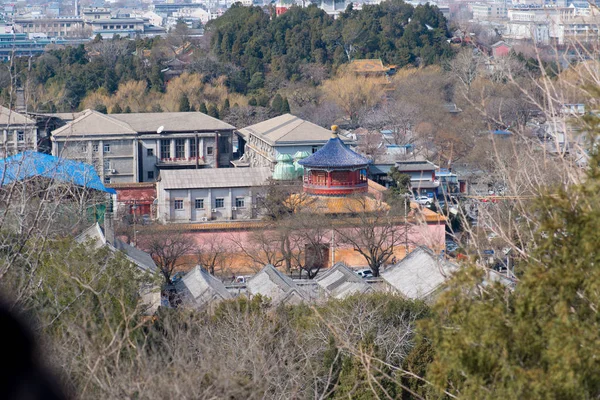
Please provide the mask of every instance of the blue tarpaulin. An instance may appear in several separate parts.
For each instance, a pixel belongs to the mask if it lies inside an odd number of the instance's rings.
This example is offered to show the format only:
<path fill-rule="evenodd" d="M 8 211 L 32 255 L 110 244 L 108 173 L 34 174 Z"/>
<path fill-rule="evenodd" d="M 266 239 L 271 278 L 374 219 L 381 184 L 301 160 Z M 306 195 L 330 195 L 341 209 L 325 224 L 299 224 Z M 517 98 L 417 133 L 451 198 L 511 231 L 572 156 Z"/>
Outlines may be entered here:
<path fill-rule="evenodd" d="M 79 186 L 105 192 L 116 195 L 116 191 L 105 187 L 92 165 L 77 161 L 57 157 L 33 151 L 26 151 L 0 160 L 0 186 L 4 186 L 13 182 L 36 177 L 41 177 L 45 178 L 73 184 Z"/>

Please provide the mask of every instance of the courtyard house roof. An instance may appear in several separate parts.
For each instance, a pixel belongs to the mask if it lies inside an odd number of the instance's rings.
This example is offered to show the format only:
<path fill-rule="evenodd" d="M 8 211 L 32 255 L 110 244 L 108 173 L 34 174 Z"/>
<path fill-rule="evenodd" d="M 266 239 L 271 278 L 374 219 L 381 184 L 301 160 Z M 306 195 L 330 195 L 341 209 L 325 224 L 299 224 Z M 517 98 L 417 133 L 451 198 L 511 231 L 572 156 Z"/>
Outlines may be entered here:
<path fill-rule="evenodd" d="M 337 263 L 330 269 L 316 279 L 316 283 L 326 292 L 328 296 L 338 299 L 342 299 L 353 294 L 364 293 L 373 290 L 364 280 L 342 263 Z"/>
<path fill-rule="evenodd" d="M 198 265 L 190 271 L 179 281 L 175 284 L 175 288 L 184 304 L 200 309 L 205 307 L 216 301 L 231 299 L 232 295 L 227 290 L 221 281 L 210 274 L 204 269 Z"/>
<path fill-rule="evenodd" d="M 273 265 L 268 264 L 258 273 L 247 282 L 247 291 L 252 295 L 260 295 L 271 299 L 271 304 L 275 306 L 279 304 L 296 304 L 306 300 L 305 296 L 298 286 L 294 283 L 292 279 L 278 271 Z"/>

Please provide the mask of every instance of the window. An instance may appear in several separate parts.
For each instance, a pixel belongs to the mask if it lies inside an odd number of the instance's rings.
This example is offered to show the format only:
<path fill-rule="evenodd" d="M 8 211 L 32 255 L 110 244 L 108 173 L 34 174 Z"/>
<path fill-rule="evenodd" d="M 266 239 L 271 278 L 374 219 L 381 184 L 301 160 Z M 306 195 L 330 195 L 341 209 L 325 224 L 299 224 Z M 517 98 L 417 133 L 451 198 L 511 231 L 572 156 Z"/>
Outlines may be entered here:
<path fill-rule="evenodd" d="M 80 151 L 83 153 L 87 153 L 87 147 L 88 147 L 86 143 L 82 143 L 81 145 L 80 143 Z"/>
<path fill-rule="evenodd" d="M 312 153 L 314 154 L 318 149 L 318 147 L 316 146 L 312 146 Z"/>
<path fill-rule="evenodd" d="M 191 140 L 190 138 L 190 157 L 194 158 L 197 157 L 197 149 L 196 138 L 192 138 Z"/>
<path fill-rule="evenodd" d="M 67 22 L 66 27 L 71 27 L 71 25 L 72 24 L 68 23 Z"/>
<path fill-rule="evenodd" d="M 160 143 L 160 147 L 161 157 L 162 159 L 166 159 L 171 158 L 170 149 L 170 140 L 161 140 Z"/>
<path fill-rule="evenodd" d="M 109 184 L 111 183 L 111 178 L 109 177 L 105 177 L 104 179 L 104 183 Z"/>
<path fill-rule="evenodd" d="M 121 25 L 116 25 L 116 29 L 121 29 Z"/>
<path fill-rule="evenodd" d="M 195 208 L 198 209 L 204 209 L 204 199 L 195 199 Z"/>
<path fill-rule="evenodd" d="M 215 208 L 224 208 L 224 198 L 216 198 L 215 201 Z"/>
<path fill-rule="evenodd" d="M 154 152 L 152 148 L 148 148 L 150 149 L 147 149 L 147 156 L 150 157 L 154 156 Z"/>
<path fill-rule="evenodd" d="M 154 179 L 154 171 L 148 171 L 147 174 L 147 178 L 150 179 Z"/>
<path fill-rule="evenodd" d="M 111 148 L 110 144 L 104 144 L 103 149 L 105 154 L 106 153 L 110 153 L 111 149 Z"/>
<path fill-rule="evenodd" d="M 185 158 L 185 139 L 176 139 L 175 142 L 175 158 L 180 159 Z"/>
<path fill-rule="evenodd" d="M 110 25 L 110 29 L 114 29 L 114 25 Z"/>
<path fill-rule="evenodd" d="M 103 29 L 106 30 L 108 29 L 108 25 L 103 25 Z"/>
<path fill-rule="evenodd" d="M 235 200 L 235 207 L 240 208 L 246 207 L 245 206 L 245 198 L 243 197 L 237 197 Z"/>
<path fill-rule="evenodd" d="M 207 155 L 213 155 L 213 147 L 209 146 L 207 148 L 206 154 L 207 152 Z"/>
<path fill-rule="evenodd" d="M 99 145 L 97 144 L 93 144 L 92 146 L 93 152 L 98 152 L 99 150 Z"/>
<path fill-rule="evenodd" d="M 177 210 L 183 210 L 183 200 L 174 200 L 174 209 Z"/>
<path fill-rule="evenodd" d="M 129 25 L 130 30 L 131 29 L 134 29 L 134 25 Z"/>
<path fill-rule="evenodd" d="M 17 141 L 20 142 L 24 142 L 25 140 L 25 135 L 23 131 L 17 131 Z"/>

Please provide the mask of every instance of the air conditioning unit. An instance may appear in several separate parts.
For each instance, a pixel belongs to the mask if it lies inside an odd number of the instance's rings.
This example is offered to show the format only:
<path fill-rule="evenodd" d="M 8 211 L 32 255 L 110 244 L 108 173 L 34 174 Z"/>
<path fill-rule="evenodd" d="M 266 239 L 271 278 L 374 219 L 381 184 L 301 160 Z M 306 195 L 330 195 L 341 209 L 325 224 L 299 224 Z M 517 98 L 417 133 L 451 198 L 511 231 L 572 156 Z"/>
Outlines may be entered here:
<path fill-rule="evenodd" d="M 232 207 L 232 210 L 235 211 L 237 210 L 237 207 Z"/>
<path fill-rule="evenodd" d="M 206 217 L 201 217 L 200 220 L 202 222 L 207 222 L 208 220 L 208 218 Z"/>
<path fill-rule="evenodd" d="M 211 211 L 212 213 L 216 213 L 217 211 L 217 209 L 212 209 Z"/>

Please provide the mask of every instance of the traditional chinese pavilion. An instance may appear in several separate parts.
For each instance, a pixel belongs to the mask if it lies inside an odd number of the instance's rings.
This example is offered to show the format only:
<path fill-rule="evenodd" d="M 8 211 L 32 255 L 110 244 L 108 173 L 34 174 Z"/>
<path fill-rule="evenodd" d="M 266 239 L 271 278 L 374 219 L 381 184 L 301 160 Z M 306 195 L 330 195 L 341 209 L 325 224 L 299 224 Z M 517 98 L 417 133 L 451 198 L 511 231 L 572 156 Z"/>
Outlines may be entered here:
<path fill-rule="evenodd" d="M 297 162 L 304 168 L 303 187 L 304 192 L 315 195 L 328 196 L 342 196 L 357 193 L 368 193 L 368 185 L 367 170 L 370 160 L 352 150 L 338 137 L 337 126 L 333 125 L 332 130 L 332 137 L 321 149 L 309 156 Z"/>

